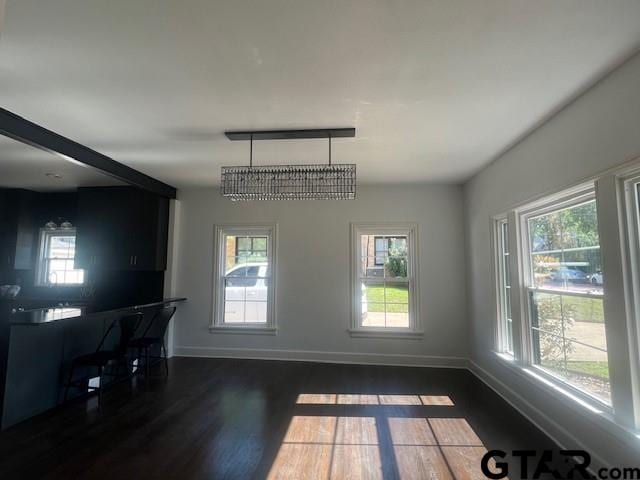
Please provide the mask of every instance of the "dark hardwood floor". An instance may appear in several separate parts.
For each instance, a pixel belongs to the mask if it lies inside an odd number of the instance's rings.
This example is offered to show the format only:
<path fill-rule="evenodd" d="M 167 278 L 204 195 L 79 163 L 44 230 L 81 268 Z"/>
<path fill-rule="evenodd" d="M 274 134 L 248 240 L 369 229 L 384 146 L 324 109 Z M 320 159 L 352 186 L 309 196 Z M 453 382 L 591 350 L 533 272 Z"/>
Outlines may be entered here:
<path fill-rule="evenodd" d="M 175 479 L 321 478 L 448 479 L 483 478 L 476 461 L 477 451 L 483 448 L 505 450 L 554 448 L 553 443 L 468 371 L 452 369 L 386 367 L 248 360 L 178 358 L 170 359 L 170 377 L 153 379 L 147 387 L 139 380 L 132 387 L 121 383 L 105 394 L 103 411 L 95 410 L 95 398 L 75 402 L 29 420 L 0 433 L 0 479 L 54 478 L 59 479 Z"/>

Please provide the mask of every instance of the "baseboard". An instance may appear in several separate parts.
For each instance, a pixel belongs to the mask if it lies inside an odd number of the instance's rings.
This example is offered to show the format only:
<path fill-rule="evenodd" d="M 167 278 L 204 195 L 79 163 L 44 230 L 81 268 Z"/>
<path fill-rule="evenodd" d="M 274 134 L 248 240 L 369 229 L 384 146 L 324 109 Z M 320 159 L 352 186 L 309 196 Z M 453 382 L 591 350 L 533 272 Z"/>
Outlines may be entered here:
<path fill-rule="evenodd" d="M 455 368 L 465 369 L 469 367 L 468 359 L 463 357 L 433 356 L 374 353 L 332 352 L 297 350 L 256 349 L 236 348 L 223 348 L 175 346 L 173 356 L 182 357 L 233 358 L 244 359 L 302 361 L 325 363 L 356 364 L 390 366 L 424 367 Z"/>
<path fill-rule="evenodd" d="M 602 466 L 609 467 L 609 464 L 603 458 L 586 448 L 580 440 L 553 420 L 547 415 L 510 387 L 480 366 L 472 360 L 468 360 L 468 368 L 470 372 L 491 389 L 562 449 L 567 449 L 566 444 L 570 443 L 572 448 L 579 448 L 590 452 L 593 462 Z M 565 439 L 560 439 L 557 435 L 550 433 L 549 430 L 542 425 L 540 420 L 554 425 L 557 430 Z"/>

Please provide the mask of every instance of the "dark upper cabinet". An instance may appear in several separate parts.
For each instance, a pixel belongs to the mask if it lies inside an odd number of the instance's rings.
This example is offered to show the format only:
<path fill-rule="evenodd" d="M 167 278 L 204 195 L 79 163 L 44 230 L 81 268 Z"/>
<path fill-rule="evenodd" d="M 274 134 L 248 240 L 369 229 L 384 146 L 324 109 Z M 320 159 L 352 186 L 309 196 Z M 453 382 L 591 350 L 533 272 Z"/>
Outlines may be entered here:
<path fill-rule="evenodd" d="M 78 268 L 93 269 L 153 271 L 166 270 L 169 200 L 133 187 L 94 187 L 78 189 L 78 217 L 76 223 L 76 259 L 75 264 Z"/>
<path fill-rule="evenodd" d="M 26 190 L 16 189 L 1 189 L 0 194 L 0 270 L 28 270 L 33 268 L 34 262 L 37 231 L 33 215 L 34 199 L 34 193 Z"/>

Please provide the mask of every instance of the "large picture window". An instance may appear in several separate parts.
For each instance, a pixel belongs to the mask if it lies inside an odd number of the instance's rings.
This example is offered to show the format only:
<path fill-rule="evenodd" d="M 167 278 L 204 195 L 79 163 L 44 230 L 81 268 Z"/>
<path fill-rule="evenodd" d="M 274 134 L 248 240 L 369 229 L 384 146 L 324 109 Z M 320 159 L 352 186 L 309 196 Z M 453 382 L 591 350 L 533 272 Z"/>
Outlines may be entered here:
<path fill-rule="evenodd" d="M 398 225 L 388 224 L 376 225 L 354 224 L 352 228 L 353 246 L 353 312 L 352 331 L 411 332 L 418 330 L 417 299 L 416 229 L 414 225 Z"/>
<path fill-rule="evenodd" d="M 273 271 L 275 258 L 275 226 L 228 227 L 220 226 L 216 228 L 216 285 L 214 315 L 214 328 L 274 329 L 273 303 L 274 293 Z"/>
<path fill-rule="evenodd" d="M 559 202 L 550 204 L 524 215 L 524 224 L 527 234 L 527 256 L 529 267 L 529 290 L 531 353 L 532 363 L 546 372 L 607 404 L 611 404 L 611 393 L 603 301 L 603 289 L 604 279 L 601 262 L 596 201 L 592 191 Z"/>

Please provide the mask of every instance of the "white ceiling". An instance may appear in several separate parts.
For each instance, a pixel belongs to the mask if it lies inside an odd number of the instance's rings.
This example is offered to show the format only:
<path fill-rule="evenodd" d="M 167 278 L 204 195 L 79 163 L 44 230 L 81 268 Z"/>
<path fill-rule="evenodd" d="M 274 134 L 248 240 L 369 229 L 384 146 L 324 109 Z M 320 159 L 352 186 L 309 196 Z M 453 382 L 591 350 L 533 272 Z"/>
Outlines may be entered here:
<path fill-rule="evenodd" d="M 405 0 L 270 0 L 252 1 L 172 0 L 8 0 L 0 40 L 0 105 L 170 184 L 180 187 L 217 184 L 220 165 L 248 164 L 248 144 L 225 140 L 222 132 L 229 129 L 357 127 L 357 138 L 335 140 L 334 162 L 357 163 L 360 183 L 462 182 L 602 75 L 631 55 L 640 45 L 640 1 L 636 0 Z M 313 163 L 326 161 L 327 149 L 325 140 L 262 142 L 254 146 L 254 163 Z"/>
<path fill-rule="evenodd" d="M 124 185 L 124 183 L 86 166 L 72 162 L 60 156 L 11 139 L 0 135 L 0 188 L 23 188 L 36 191 L 70 191 L 82 186 L 105 186 Z M 55 178 L 46 174 L 55 174 Z"/>

